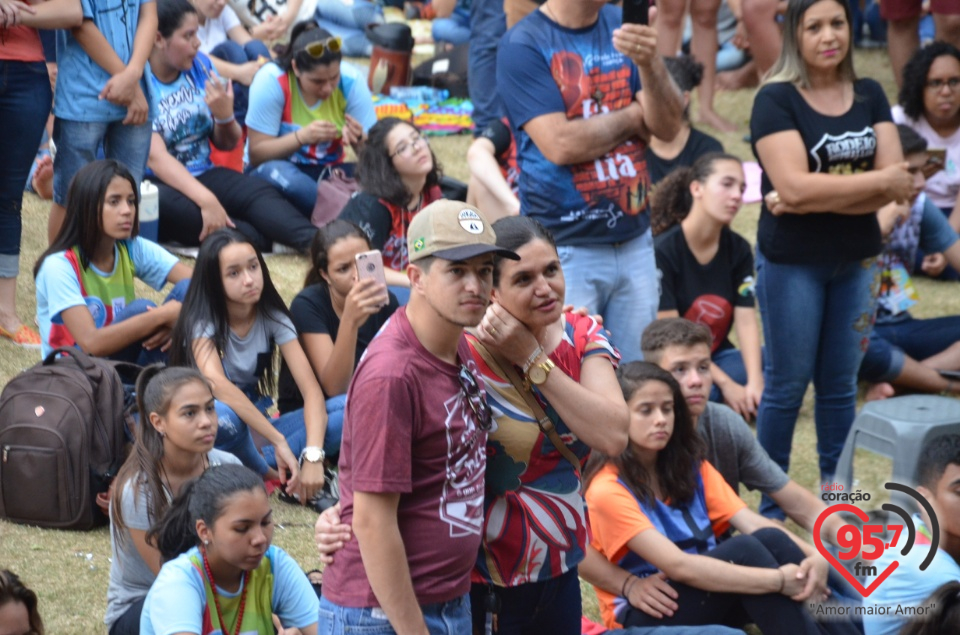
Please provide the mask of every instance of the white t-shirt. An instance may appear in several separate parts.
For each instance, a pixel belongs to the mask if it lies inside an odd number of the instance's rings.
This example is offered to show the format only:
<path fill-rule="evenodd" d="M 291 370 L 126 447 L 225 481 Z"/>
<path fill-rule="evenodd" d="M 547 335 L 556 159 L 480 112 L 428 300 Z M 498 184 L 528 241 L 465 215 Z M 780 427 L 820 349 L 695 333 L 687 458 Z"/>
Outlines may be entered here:
<path fill-rule="evenodd" d="M 209 55 L 211 50 L 228 39 L 228 34 L 230 30 L 237 26 L 241 26 L 241 23 L 237 15 L 230 6 L 225 6 L 219 17 L 215 19 L 207 18 L 204 24 L 201 24 L 197 31 L 197 35 L 201 43 L 200 51 Z"/>
<path fill-rule="evenodd" d="M 924 190 L 930 200 L 939 208 L 952 209 L 960 193 L 960 128 L 948 137 L 941 137 L 922 116 L 917 121 L 908 118 L 899 104 L 891 108 L 892 117 L 895 123 L 907 125 L 915 131 L 928 142 L 928 149 L 946 149 L 945 168 L 928 179 Z"/>

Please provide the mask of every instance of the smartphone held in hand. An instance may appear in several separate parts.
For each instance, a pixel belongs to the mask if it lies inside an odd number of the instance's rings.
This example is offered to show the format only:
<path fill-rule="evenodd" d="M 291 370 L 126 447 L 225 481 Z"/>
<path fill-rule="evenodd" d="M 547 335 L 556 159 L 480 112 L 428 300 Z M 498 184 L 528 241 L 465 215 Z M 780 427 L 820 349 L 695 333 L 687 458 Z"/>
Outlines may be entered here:
<path fill-rule="evenodd" d="M 356 254 L 355 259 L 358 276 L 358 280 L 371 279 L 382 285 L 386 286 L 382 255 L 378 249 Z M 389 300 L 385 292 L 383 305 L 387 304 Z"/>
<path fill-rule="evenodd" d="M 647 25 L 649 22 L 649 16 L 650 0 L 623 0 L 622 10 L 623 12 L 622 22 L 625 24 L 629 23 L 634 24 Z"/>

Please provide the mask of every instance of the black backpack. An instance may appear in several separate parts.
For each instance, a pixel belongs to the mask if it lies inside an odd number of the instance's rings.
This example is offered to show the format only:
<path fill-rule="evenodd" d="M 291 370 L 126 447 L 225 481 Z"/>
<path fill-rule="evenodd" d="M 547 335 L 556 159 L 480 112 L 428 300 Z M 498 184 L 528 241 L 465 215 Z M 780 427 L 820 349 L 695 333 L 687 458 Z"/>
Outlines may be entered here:
<path fill-rule="evenodd" d="M 20 373 L 7 384 L 0 395 L 0 517 L 11 521 L 49 528 L 86 530 L 107 521 L 96 505 L 97 494 L 106 491 L 125 457 L 124 406 L 124 387 L 113 362 L 92 357 L 75 348 L 57 348 L 39 364 Z"/>

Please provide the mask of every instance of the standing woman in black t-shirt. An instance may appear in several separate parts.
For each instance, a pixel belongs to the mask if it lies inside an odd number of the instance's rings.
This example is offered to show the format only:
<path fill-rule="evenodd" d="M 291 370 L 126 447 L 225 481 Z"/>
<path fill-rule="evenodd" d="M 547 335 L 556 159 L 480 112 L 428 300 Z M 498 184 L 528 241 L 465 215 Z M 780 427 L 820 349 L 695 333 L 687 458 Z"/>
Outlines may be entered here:
<path fill-rule="evenodd" d="M 811 378 L 816 390 L 815 414 L 821 480 L 831 480 L 855 412 L 857 370 L 870 333 L 873 312 L 874 260 L 881 250 L 881 236 L 875 210 L 892 200 L 903 202 L 909 199 L 911 178 L 903 158 L 887 99 L 877 81 L 856 78 L 853 67 L 850 8 L 835 0 L 790 0 L 785 16 L 783 51 L 755 98 L 751 121 L 753 150 L 763 169 L 762 192 L 765 196 L 758 229 L 757 292 L 766 342 L 765 390 L 758 414 L 758 439 L 781 468 L 788 469 L 793 433 L 800 406 Z M 769 499 L 764 499 L 760 510 L 771 517 L 784 515 Z"/>
<path fill-rule="evenodd" d="M 742 204 L 745 179 L 740 159 L 728 154 L 709 153 L 696 160 L 691 167 L 680 167 L 662 181 L 654 192 L 651 203 L 651 225 L 655 236 L 654 247 L 662 287 L 657 318 L 682 317 L 707 326 L 713 335 L 711 372 L 714 382 L 710 400 L 727 404 L 745 418 L 754 418 L 764 389 L 761 361 L 760 329 L 755 310 L 753 257 L 750 246 L 744 238 L 729 228 Z M 733 346 L 728 337 L 732 327 L 735 327 L 740 350 Z"/>

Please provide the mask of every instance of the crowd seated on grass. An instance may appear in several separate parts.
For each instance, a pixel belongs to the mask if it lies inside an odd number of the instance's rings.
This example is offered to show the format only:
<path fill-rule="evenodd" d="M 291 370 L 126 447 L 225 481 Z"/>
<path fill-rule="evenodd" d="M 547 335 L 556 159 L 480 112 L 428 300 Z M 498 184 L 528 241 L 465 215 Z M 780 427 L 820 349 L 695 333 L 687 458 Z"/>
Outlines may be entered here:
<path fill-rule="evenodd" d="M 728 7 L 740 24 L 732 41 L 754 57 L 744 73 L 765 72 L 749 117 L 749 142 L 762 170 L 757 234 L 740 236 L 730 228 L 748 188 L 743 161 L 693 126 L 687 110 L 704 62 L 679 52 L 683 3 L 669 2 L 653 25 L 625 24 L 605 0 L 252 0 L 143 0 L 109 12 L 105 0 L 0 1 L 0 69 L 12 79 L 0 92 L 0 180 L 0 346 L 77 347 L 97 357 L 144 366 L 134 389 L 137 417 L 126 459 L 108 492 L 111 558 L 104 620 L 110 633 L 325 632 L 329 626 L 447 634 L 436 615 L 494 633 L 726 635 L 753 623 L 765 633 L 933 634 L 957 629 L 960 437 L 948 434 L 923 448 L 915 484 L 939 520 L 941 548 L 923 576 L 906 564 L 866 601 L 785 519 L 810 535 L 826 505 L 787 473 L 797 413 L 813 380 L 819 477 L 829 481 L 856 410 L 858 379 L 868 401 L 914 392 L 960 396 L 960 317 L 913 318 L 918 273 L 954 283 L 959 266 L 960 43 L 944 19 L 934 43 L 912 47 L 900 8 L 891 15 L 900 102 L 891 109 L 879 81 L 854 73 L 854 14 L 843 0 L 743 0 Z M 476 140 L 448 169 L 471 177 L 466 203 L 444 200 L 436 148 L 414 120 L 377 116 L 367 73 L 345 58 L 373 54 L 365 29 L 403 16 L 433 20 L 433 40 L 469 46 Z M 298 563 L 274 543 L 272 491 L 282 500 L 318 512 L 315 547 L 330 576 L 322 598 Z M 52 196 L 46 244 L 24 284 L 36 291 L 36 316 L 18 315 L 16 296 L 24 186 Z M 43 634 L 37 596 L 0 562 L 0 635 Z M 833 606 L 938 604 L 927 622 L 874 617 L 819 621 L 808 606 L 826 602 Z M 709 54 L 697 122 L 725 134 L 746 120 L 746 113 L 714 111 L 715 43 L 693 41 L 693 54 Z M 304 278 L 288 308 L 272 278 L 264 254 L 287 248 Z M 338 215 L 312 221 L 324 181 L 336 175 L 356 190 Z M 658 314 L 603 324 L 607 291 L 612 302 L 637 296 Z M 38 30 L 56 29 L 59 78 L 50 86 Z M 695 32 L 715 37 L 716 1 L 689 6 Z M 608 267 L 660 283 L 649 290 L 609 288 Z M 157 186 L 158 233 L 145 236 L 145 177 Z M 603 627 L 586 620 L 578 576 L 596 590 Z M 628 241 L 650 239 L 653 251 L 622 251 L 616 223 L 629 223 Z M 816 538 L 836 550 L 843 520 L 833 514 Z M 48 115 L 56 157 L 35 158 Z M 376 257 L 383 279 L 361 276 L 357 261 Z M 932 517 L 917 515 L 918 543 L 929 543 Z M 159 305 L 140 296 L 136 279 L 165 295 Z M 741 499 L 742 486 L 763 496 L 757 512 Z M 193 268 L 168 250 L 193 249 Z M 566 307 L 572 285 L 587 306 Z M 44 614 L 58 609 L 41 591 Z"/>

